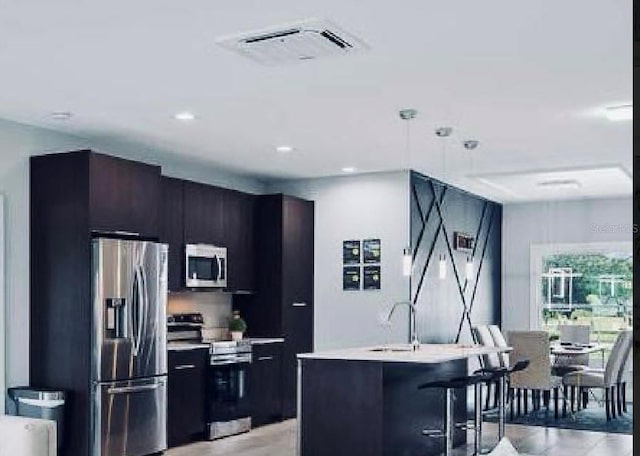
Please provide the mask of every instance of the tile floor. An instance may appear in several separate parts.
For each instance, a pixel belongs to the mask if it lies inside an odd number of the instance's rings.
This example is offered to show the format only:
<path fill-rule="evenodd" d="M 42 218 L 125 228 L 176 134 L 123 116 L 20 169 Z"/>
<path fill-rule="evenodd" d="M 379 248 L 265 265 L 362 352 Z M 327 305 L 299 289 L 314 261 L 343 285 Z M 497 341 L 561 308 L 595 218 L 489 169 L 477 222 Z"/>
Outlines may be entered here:
<path fill-rule="evenodd" d="M 519 451 L 524 454 L 546 456 L 633 456 L 632 435 L 609 434 L 593 432 L 517 425 L 507 425 L 507 435 Z M 249 433 L 212 442 L 201 442 L 170 450 L 164 454 L 167 456 L 210 456 L 231 454 L 235 456 L 295 456 L 295 420 L 255 429 Z M 495 426 L 487 422 L 485 444 L 490 445 L 494 443 L 490 437 L 495 431 Z M 455 455 L 472 454 L 463 448 L 458 448 Z"/>

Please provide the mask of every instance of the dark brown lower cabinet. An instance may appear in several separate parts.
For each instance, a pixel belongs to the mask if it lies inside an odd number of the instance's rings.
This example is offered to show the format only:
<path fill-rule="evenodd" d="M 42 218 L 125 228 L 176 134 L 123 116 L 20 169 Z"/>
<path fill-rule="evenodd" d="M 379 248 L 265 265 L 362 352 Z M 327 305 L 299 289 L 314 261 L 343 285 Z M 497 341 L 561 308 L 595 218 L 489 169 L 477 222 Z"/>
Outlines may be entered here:
<path fill-rule="evenodd" d="M 283 343 L 270 343 L 268 344 L 257 344 L 253 346 L 253 361 L 251 371 L 251 376 L 252 422 L 252 427 L 257 427 L 282 420 L 282 367 Z"/>
<path fill-rule="evenodd" d="M 200 439 L 204 436 L 206 424 L 206 372 L 208 357 L 208 349 L 202 348 L 193 350 L 169 351 L 168 360 L 169 365 L 168 382 L 168 403 L 167 432 L 169 448 Z"/>

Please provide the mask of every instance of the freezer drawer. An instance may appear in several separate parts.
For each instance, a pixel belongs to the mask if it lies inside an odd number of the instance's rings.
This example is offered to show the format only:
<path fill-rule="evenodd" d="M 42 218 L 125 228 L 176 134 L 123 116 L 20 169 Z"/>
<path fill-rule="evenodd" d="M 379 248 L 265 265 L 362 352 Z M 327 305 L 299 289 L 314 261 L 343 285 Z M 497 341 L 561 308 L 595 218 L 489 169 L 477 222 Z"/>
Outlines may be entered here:
<path fill-rule="evenodd" d="M 166 376 L 154 378 L 95 384 L 93 394 L 93 418 L 94 448 L 91 456 L 141 456 L 163 451 L 167 448 L 166 426 L 167 382 Z"/>

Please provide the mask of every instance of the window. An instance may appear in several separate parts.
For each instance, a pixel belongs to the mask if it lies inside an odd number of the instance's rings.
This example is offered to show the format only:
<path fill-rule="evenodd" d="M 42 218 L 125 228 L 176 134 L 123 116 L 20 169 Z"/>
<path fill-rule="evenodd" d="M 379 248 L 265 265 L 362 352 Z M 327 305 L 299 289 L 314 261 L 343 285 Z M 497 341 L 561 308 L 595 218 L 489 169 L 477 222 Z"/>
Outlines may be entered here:
<path fill-rule="evenodd" d="M 608 243 L 606 244 L 575 244 L 534 246 L 531 251 L 532 255 L 532 326 L 548 331 L 553 339 L 559 338 L 559 326 L 570 324 L 585 325 L 591 327 L 589 340 L 611 346 L 620 330 L 631 328 L 633 304 L 632 271 L 633 271 L 631 243 Z"/>

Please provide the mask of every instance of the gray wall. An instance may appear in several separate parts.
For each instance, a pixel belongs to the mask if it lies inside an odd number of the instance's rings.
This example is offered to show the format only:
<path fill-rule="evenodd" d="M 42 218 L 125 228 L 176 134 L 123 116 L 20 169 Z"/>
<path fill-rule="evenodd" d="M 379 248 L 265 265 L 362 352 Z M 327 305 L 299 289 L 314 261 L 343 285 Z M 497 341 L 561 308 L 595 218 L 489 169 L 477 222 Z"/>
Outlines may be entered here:
<path fill-rule="evenodd" d="M 629 197 L 625 198 L 570 201 L 544 202 L 505 205 L 503 211 L 503 306 L 502 319 L 505 329 L 530 329 L 530 247 L 534 244 L 618 242 L 632 242 L 633 222 L 632 218 L 633 200 Z"/>
<path fill-rule="evenodd" d="M 221 171 L 214 166 L 191 160 L 163 151 L 158 151 L 130 144 L 111 143 L 107 140 L 89 140 L 24 125 L 0 119 L 0 194 L 5 195 L 6 307 L 6 374 L 8 386 L 28 383 L 29 343 L 29 156 L 87 148 L 93 148 L 99 152 L 112 153 L 161 165 L 165 174 L 228 187 L 260 194 L 265 188 L 258 180 Z"/>
<path fill-rule="evenodd" d="M 409 295 L 409 280 L 402 275 L 402 252 L 409 240 L 409 172 L 395 172 L 295 181 L 271 185 L 268 191 L 284 193 L 315 201 L 315 276 L 314 281 L 315 329 L 314 342 L 316 350 L 354 346 L 372 345 L 389 342 L 406 342 L 408 338 L 407 312 L 403 309 L 394 316 L 392 329 L 384 329 L 379 323 L 380 317 L 394 302 L 407 300 Z M 380 238 L 382 242 L 381 291 L 342 291 L 342 243 L 344 239 Z"/>

